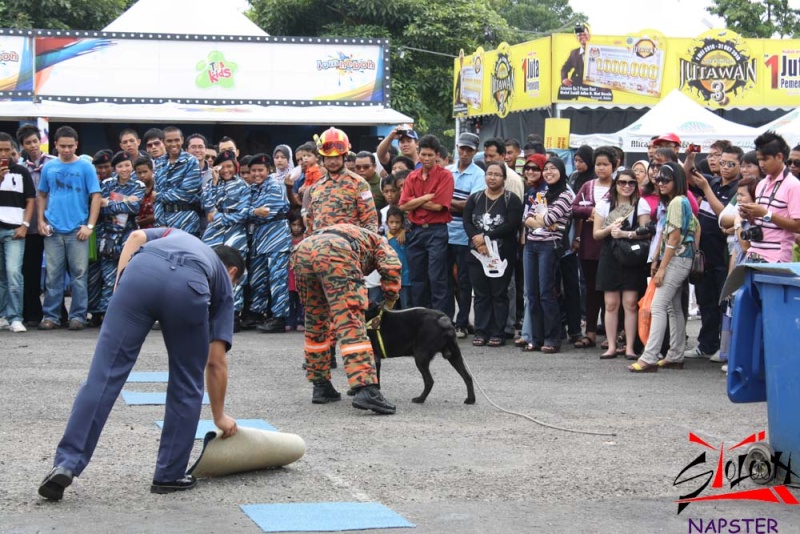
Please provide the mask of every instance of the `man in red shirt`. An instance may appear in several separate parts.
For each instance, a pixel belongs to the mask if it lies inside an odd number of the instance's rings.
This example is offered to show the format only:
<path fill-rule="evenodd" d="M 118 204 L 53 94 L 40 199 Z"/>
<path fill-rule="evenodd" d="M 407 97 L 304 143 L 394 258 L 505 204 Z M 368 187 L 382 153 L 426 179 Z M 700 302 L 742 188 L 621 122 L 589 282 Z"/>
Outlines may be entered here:
<path fill-rule="evenodd" d="M 422 166 L 409 174 L 402 189 L 400 208 L 407 213 L 410 229 L 407 235 L 406 249 L 411 281 L 412 305 L 435 309 L 445 312 L 447 305 L 447 251 L 448 237 L 447 224 L 452 218 L 449 210 L 454 188 L 454 180 L 451 172 L 436 164 L 436 156 L 441 146 L 440 141 L 433 135 L 424 135 L 419 142 L 419 160 Z"/>

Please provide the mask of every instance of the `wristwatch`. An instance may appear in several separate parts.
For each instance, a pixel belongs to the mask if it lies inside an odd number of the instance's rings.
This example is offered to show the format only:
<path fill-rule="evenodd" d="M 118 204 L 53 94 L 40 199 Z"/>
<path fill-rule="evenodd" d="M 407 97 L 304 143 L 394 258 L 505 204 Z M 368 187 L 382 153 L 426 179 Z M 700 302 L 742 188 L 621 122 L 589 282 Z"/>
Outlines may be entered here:
<path fill-rule="evenodd" d="M 30 228 L 30 223 L 26 221 L 22 221 L 22 225 L 26 227 L 26 228 Z"/>
<path fill-rule="evenodd" d="M 95 225 L 91 224 L 87 224 L 87 228 L 90 228 L 88 229 L 93 230 L 95 227 Z"/>
<path fill-rule="evenodd" d="M 773 215 L 772 211 L 770 210 L 768 210 L 766 214 L 763 216 L 763 220 L 768 223 L 772 221 Z"/>

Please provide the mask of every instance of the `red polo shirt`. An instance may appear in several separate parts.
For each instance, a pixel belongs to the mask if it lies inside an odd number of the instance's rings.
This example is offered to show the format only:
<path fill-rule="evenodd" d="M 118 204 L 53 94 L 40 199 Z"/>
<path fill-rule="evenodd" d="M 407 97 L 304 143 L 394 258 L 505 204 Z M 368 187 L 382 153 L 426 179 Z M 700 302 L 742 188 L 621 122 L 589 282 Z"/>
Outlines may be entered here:
<path fill-rule="evenodd" d="M 401 205 L 430 193 L 436 194 L 431 202 L 444 206 L 444 209 L 438 212 L 419 207 L 408 212 L 407 216 L 410 222 L 417 225 L 428 224 L 445 224 L 451 221 L 452 217 L 449 210 L 454 189 L 454 179 L 451 172 L 438 165 L 434 165 L 428 173 L 427 179 L 423 179 L 423 168 L 416 169 L 408 175 L 402 189 L 400 201 Z"/>

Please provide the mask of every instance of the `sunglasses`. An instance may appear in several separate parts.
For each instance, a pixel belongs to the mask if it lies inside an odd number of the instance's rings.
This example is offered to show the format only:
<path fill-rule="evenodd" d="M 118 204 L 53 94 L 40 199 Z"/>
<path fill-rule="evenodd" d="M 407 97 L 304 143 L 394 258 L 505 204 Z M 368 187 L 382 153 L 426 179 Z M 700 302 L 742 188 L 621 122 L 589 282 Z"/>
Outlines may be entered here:
<path fill-rule="evenodd" d="M 535 171 L 539 172 L 542 170 L 536 166 L 526 166 L 523 168 L 524 172 L 531 171 Z"/>
<path fill-rule="evenodd" d="M 791 166 L 800 167 L 800 160 L 796 159 L 786 159 L 787 163 Z"/>
<path fill-rule="evenodd" d="M 655 183 L 660 185 L 664 185 L 669 183 L 673 181 L 673 179 L 669 177 L 666 177 L 660 176 L 655 179 Z"/>
<path fill-rule="evenodd" d="M 723 161 L 719 162 L 720 167 L 732 168 L 737 167 L 735 166 L 739 163 L 732 161 Z M 800 160 L 795 160 L 797 164 L 796 166 L 800 166 Z"/>
<path fill-rule="evenodd" d="M 617 180 L 617 185 L 624 187 L 633 187 L 637 185 L 637 182 L 632 180 Z"/>

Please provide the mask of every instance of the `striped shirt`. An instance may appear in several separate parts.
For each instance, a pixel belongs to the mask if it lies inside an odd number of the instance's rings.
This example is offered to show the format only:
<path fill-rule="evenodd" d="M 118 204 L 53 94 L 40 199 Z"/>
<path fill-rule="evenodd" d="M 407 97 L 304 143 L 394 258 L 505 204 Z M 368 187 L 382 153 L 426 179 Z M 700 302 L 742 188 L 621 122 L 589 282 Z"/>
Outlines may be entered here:
<path fill-rule="evenodd" d="M 446 168 L 453 174 L 454 180 L 454 188 L 452 200 L 457 201 L 466 201 L 471 194 L 485 189 L 485 174 L 483 170 L 472 162 L 463 172 L 460 172 L 457 163 Z M 464 226 L 463 213 L 451 211 L 452 219 L 448 224 L 448 243 L 452 245 L 457 245 L 468 246 L 469 242 Z"/>
<path fill-rule="evenodd" d="M 796 220 L 800 219 L 800 181 L 785 169 L 776 176 L 769 175 L 756 185 L 756 197 L 755 202 L 765 207 L 775 215 Z M 757 254 L 771 263 L 787 263 L 792 261 L 792 248 L 794 241 L 794 234 L 777 226 L 774 222 L 767 222 L 760 217 L 754 222 L 763 229 L 763 241 L 751 241 L 748 255 Z"/>
<path fill-rule="evenodd" d="M 0 229 L 13 229 L 22 225 L 28 200 L 35 197 L 35 191 L 33 181 L 27 169 L 11 161 L 6 172 L 0 183 Z"/>
<path fill-rule="evenodd" d="M 563 239 L 564 234 L 562 229 L 558 229 L 552 231 L 547 228 L 551 226 L 556 225 L 566 228 L 572 215 L 572 205 L 575 195 L 568 187 L 553 203 L 547 206 L 547 212 L 544 218 L 545 228 L 528 229 L 527 236 L 527 240 L 536 242 L 549 241 L 557 241 Z M 534 202 L 525 218 L 532 217 L 537 213 L 538 202 Z"/>

